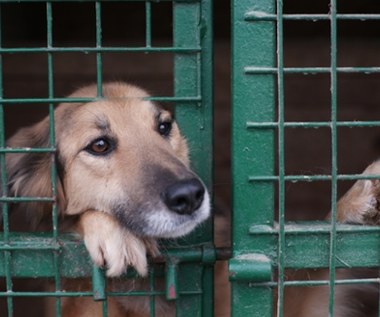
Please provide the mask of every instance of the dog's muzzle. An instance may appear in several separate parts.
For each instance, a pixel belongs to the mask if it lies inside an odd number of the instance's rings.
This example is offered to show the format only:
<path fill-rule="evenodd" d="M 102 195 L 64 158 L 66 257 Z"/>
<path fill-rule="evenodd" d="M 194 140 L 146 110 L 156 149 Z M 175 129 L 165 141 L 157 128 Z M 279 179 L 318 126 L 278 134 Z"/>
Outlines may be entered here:
<path fill-rule="evenodd" d="M 204 199 L 205 189 L 202 183 L 198 179 L 195 178 L 187 180 L 182 180 L 166 188 L 161 194 L 162 199 L 168 209 L 180 215 L 190 215 L 198 209 L 199 209 Z"/>

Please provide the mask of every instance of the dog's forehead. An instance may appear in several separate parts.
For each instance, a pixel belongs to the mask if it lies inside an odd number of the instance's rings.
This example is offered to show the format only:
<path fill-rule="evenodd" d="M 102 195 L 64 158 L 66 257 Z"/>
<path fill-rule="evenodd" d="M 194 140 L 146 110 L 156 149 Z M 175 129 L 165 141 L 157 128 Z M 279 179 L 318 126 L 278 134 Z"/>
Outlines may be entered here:
<path fill-rule="evenodd" d="M 103 100 L 89 103 L 83 105 L 74 119 L 78 124 L 89 127 L 93 127 L 102 130 L 110 129 L 115 126 L 121 127 L 136 124 L 145 124 L 150 125 L 154 123 L 161 110 L 153 103 L 147 100 L 132 98 L 108 98 Z"/>

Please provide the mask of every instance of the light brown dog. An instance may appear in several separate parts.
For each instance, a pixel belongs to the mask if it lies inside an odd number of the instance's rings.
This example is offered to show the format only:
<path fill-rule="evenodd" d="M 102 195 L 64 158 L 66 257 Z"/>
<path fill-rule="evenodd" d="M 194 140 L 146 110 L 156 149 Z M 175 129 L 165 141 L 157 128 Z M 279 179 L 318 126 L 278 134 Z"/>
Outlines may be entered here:
<path fill-rule="evenodd" d="M 57 184 L 57 201 L 60 217 L 60 225 L 63 230 L 76 230 L 82 234 L 87 248 L 92 258 L 97 265 L 106 267 L 108 276 L 117 276 L 125 272 L 127 266 L 133 266 L 143 277 L 147 272 L 147 253 L 157 254 L 155 238 L 171 238 L 186 235 L 210 215 L 209 196 L 204 185 L 189 167 L 188 147 L 170 113 L 145 98 L 150 96 L 142 89 L 122 83 L 103 84 L 103 97 L 88 103 L 63 103 L 55 109 L 56 152 L 55 159 L 58 171 Z M 31 153 L 6 154 L 6 161 L 10 196 L 47 197 L 52 196 L 51 175 L 52 155 Z M 33 126 L 21 129 L 7 142 L 7 146 L 14 148 L 25 147 L 49 147 L 49 118 L 45 119 Z M 120 298 L 109 301 L 110 316 L 126 316 L 127 311 L 134 316 L 146 315 L 150 307 L 145 299 L 132 299 Z M 101 316 L 101 306 L 90 299 L 63 299 L 63 316 Z M 18 209 L 25 211 L 32 221 L 44 228 L 50 223 L 51 205 L 42 203 L 15 204 Z M 97 98 L 96 85 L 78 90 L 68 98 Z M 158 316 L 169 316 L 157 307 Z M 87 288 L 85 282 L 76 289 Z M 124 287 L 117 285 L 118 291 Z M 132 289 L 129 284 L 126 289 Z"/>
<path fill-rule="evenodd" d="M 358 180 L 344 196 L 338 201 L 337 208 L 337 221 L 341 223 L 375 225 L 380 225 L 380 182 L 377 178 L 372 180 Z M 377 284 L 361 284 L 357 285 L 336 285 L 334 298 L 335 302 L 334 309 L 334 317 L 367 317 L 378 316 L 378 306 L 379 288 Z M 284 316 L 289 317 L 314 317 L 329 316 L 329 286 L 312 287 L 304 288 L 294 287 L 285 289 L 285 307 Z M 336 274 L 336 279 L 345 279 L 378 277 L 378 270 L 365 269 L 337 269 Z M 309 270 L 301 273 L 289 274 L 289 278 L 293 280 L 329 280 L 329 270 Z M 363 173 L 363 175 L 380 175 L 380 160 L 369 166 Z"/>

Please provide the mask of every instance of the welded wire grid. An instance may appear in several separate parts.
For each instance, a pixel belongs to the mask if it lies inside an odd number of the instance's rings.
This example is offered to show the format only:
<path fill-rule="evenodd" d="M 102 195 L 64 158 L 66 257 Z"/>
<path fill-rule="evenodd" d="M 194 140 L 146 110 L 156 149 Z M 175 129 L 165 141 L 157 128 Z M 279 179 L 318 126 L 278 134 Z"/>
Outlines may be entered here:
<path fill-rule="evenodd" d="M 277 26 L 276 30 L 277 36 L 277 66 L 278 118 L 277 122 L 278 132 L 278 195 L 279 207 L 278 214 L 279 224 L 278 247 L 278 269 L 279 275 L 277 287 L 278 291 L 277 316 L 283 316 L 284 310 L 284 285 L 329 285 L 329 301 L 328 305 L 329 316 L 334 316 L 335 285 L 344 284 L 379 283 L 379 278 L 366 279 L 336 280 L 337 254 L 337 192 L 338 180 L 351 179 L 363 179 L 363 175 L 338 175 L 338 169 L 337 130 L 339 126 L 358 127 L 368 126 L 376 128 L 380 125 L 380 121 L 353 122 L 337 122 L 337 73 L 342 72 L 363 73 L 367 74 L 379 72 L 379 67 L 363 67 L 357 68 L 351 67 L 339 68 L 337 64 L 337 19 L 344 19 L 365 21 L 371 19 L 379 19 L 380 15 L 372 14 L 337 14 L 337 0 L 330 0 L 330 12 L 326 15 L 282 15 L 283 0 L 277 0 Z M 329 259 L 329 281 L 293 281 L 285 282 L 285 246 L 286 240 L 285 217 L 285 181 L 312 181 L 320 179 L 329 180 L 331 184 L 331 205 L 330 228 Z M 285 68 L 283 61 L 283 23 L 285 19 L 306 20 L 315 20 L 329 19 L 330 23 L 330 67 L 322 68 Z M 315 74 L 321 72 L 326 72 L 330 74 L 330 122 L 284 122 L 284 73 L 292 73 Z M 285 176 L 284 133 L 286 127 L 298 127 L 317 128 L 328 126 L 331 132 L 331 168 L 330 175 L 316 175 L 308 177 L 302 176 Z M 367 179 L 378 179 L 380 175 L 370 175 Z"/>
<path fill-rule="evenodd" d="M 371 255 L 353 255 L 357 250 L 353 242 L 351 257 L 359 257 L 352 266 L 339 261 L 342 251 L 337 249 L 337 240 L 342 245 L 343 237 L 348 241 L 352 241 L 348 234 L 358 234 L 357 240 L 367 235 L 378 236 L 379 229 L 374 227 L 361 227 L 337 225 L 337 192 L 338 180 L 379 179 L 379 175 L 338 174 L 338 139 L 337 132 L 339 127 L 380 127 L 380 121 L 338 121 L 337 79 L 338 73 L 348 73 L 371 74 L 380 72 L 380 67 L 339 67 L 337 61 L 337 21 L 343 20 L 364 21 L 380 19 L 380 14 L 338 14 L 336 0 L 330 0 L 330 12 L 326 14 L 283 14 L 283 0 L 269 1 L 256 1 L 255 6 L 250 6 L 250 1 L 234 1 L 233 6 L 233 65 L 234 147 L 233 151 L 234 197 L 234 218 L 233 255 L 239 259 L 249 259 L 248 255 L 257 253 L 267 255 L 277 269 L 276 279 L 271 281 L 262 281 L 265 268 L 253 260 L 248 261 L 251 270 L 249 278 L 241 278 L 250 281 L 247 288 L 244 283 L 233 283 L 233 300 L 241 305 L 235 305 L 232 310 L 234 316 L 246 316 L 251 309 L 253 316 L 272 316 L 271 299 L 275 298 L 270 288 L 277 290 L 276 316 L 284 316 L 284 295 L 286 287 L 295 286 L 300 287 L 329 286 L 329 297 L 328 306 L 329 316 L 334 316 L 334 297 L 336 285 L 375 283 L 379 285 L 380 278 L 336 279 L 336 267 L 361 267 L 378 265 L 376 258 L 365 262 Z M 329 121 L 286 122 L 284 116 L 286 98 L 284 91 L 285 74 L 311 75 L 325 73 L 330 75 L 330 117 Z M 295 21 L 330 21 L 330 67 L 285 67 L 284 62 L 284 40 L 283 23 L 290 20 Z M 331 166 L 330 173 L 325 175 L 288 175 L 285 170 L 285 130 L 294 128 L 315 129 L 330 128 Z M 329 224 L 316 223 L 311 225 L 288 225 L 285 220 L 285 186 L 287 182 L 314 182 L 326 181 L 331 183 L 331 216 Z M 285 280 L 285 269 L 322 268 L 329 268 L 329 280 Z M 249 233 L 255 237 L 250 241 L 242 230 L 245 223 L 250 223 Z M 275 223 L 274 198 L 278 201 L 278 224 Z M 252 293 L 249 300 L 241 299 L 248 290 Z M 298 250 L 303 249 L 302 256 L 292 251 L 292 246 Z M 274 194 L 273 183 L 277 186 L 277 198 Z M 244 176 L 250 186 L 244 185 Z M 277 133 L 277 145 L 273 134 Z M 273 166 L 277 164 L 277 176 Z M 245 52 L 242 42 L 248 47 Z M 245 112 L 246 116 L 240 116 L 240 112 Z M 241 130 L 243 124 L 247 131 Z M 274 56 L 272 61 L 267 55 Z"/>
<path fill-rule="evenodd" d="M 157 296 L 164 297 L 175 302 L 176 316 L 212 316 L 212 276 L 213 250 L 203 243 L 211 240 L 211 231 L 209 226 L 205 226 L 203 232 L 198 232 L 191 242 L 192 246 L 167 251 L 172 260 L 165 273 L 161 264 L 151 268 L 148 281 L 149 287 L 144 291 L 111 292 L 106 290 L 106 281 L 104 272 L 95 266 L 91 267 L 86 251 L 71 236 L 59 234 L 58 225 L 58 213 L 56 199 L 56 180 L 54 106 L 61 102 L 88 102 L 102 98 L 103 71 L 102 54 L 115 52 L 172 53 L 175 60 L 174 81 L 174 96 L 150 97 L 151 100 L 173 103 L 176 107 L 178 121 L 186 119 L 188 126 L 183 128 L 190 142 L 196 142 L 193 158 L 195 167 L 208 186 L 211 186 L 211 157 L 209 153 L 211 148 L 212 61 L 211 34 L 211 1 L 194 0 L 182 1 L 173 1 L 173 5 L 173 45 L 160 47 L 152 45 L 152 1 L 145 1 L 145 46 L 139 47 L 105 47 L 102 43 L 102 1 L 86 1 L 94 5 L 95 15 L 96 40 L 95 47 L 58 47 L 54 45 L 53 32 L 54 25 L 53 14 L 55 3 L 65 1 L 36 1 L 46 3 L 46 47 L 3 47 L 1 40 L 1 24 L 0 28 L 0 156 L 2 201 L 2 231 L 0 245 L 0 274 L 5 277 L 6 290 L 0 290 L 0 297 L 6 298 L 7 316 L 14 316 L 14 297 L 50 297 L 55 299 L 55 316 L 62 316 L 61 297 L 88 296 L 102 302 L 103 317 L 108 315 L 107 296 L 148 296 L 150 304 L 150 316 L 155 316 Z M 6 153 L 51 153 L 51 181 L 52 195 L 48 197 L 10 197 L 7 192 Z M 47 57 L 48 97 L 26 98 L 5 98 L 3 91 L 3 55 L 19 53 L 28 54 L 45 53 Z M 50 129 L 49 147 L 43 148 L 6 148 L 5 133 L 4 107 L 12 104 L 48 104 Z M 96 53 L 96 72 L 97 98 L 57 98 L 54 92 L 54 54 L 69 52 Z M 52 203 L 52 234 L 12 234 L 9 225 L 9 203 L 36 202 Z M 54 282 L 54 289 L 46 292 L 15 291 L 13 287 L 13 279 L 18 277 L 51 277 Z M 63 290 L 62 277 L 82 277 L 92 276 L 92 290 L 80 292 Z M 156 276 L 166 279 L 166 289 L 156 288 Z M 201 121 L 200 133 L 194 130 L 194 126 L 198 126 Z M 24 1 L 1 1 L 18 4 Z M 74 265 L 83 265 L 79 270 Z M 76 263 L 73 259 L 80 259 Z"/>

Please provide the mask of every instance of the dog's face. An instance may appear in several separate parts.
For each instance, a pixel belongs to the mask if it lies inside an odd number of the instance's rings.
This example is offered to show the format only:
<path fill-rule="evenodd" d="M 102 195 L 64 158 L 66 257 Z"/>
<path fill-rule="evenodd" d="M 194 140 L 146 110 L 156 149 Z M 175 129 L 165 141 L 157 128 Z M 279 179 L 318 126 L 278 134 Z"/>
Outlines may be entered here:
<path fill-rule="evenodd" d="M 186 234 L 209 216 L 209 196 L 202 182 L 189 168 L 188 151 L 186 143 L 170 113 L 160 108 L 151 102 L 142 98 L 148 95 L 138 88 L 124 84 L 108 84 L 103 87 L 104 99 L 84 104 L 62 104 L 55 110 L 57 157 L 60 167 L 60 204 L 65 214 L 77 214 L 90 210 L 96 210 L 114 215 L 123 226 L 141 236 L 164 237 L 175 237 Z M 31 128 L 23 129 L 10 140 L 9 146 L 35 146 L 35 144 L 19 144 L 35 138 L 40 133 L 48 134 L 47 119 Z M 8 164 L 10 171 L 20 169 L 21 165 L 31 165 L 26 155 L 20 155 L 13 160 L 9 159 Z M 25 179 L 33 179 L 33 169 L 21 181 L 13 180 L 13 191 L 20 196 L 25 185 Z M 86 87 L 70 97 L 96 97 L 96 87 Z M 39 172 L 38 178 L 49 187 L 50 176 L 45 173 L 43 178 Z M 11 177 L 17 179 L 21 173 L 11 173 Z M 39 196 L 49 196 L 49 191 L 43 195 Z M 49 172 L 47 165 L 45 169 Z"/>

